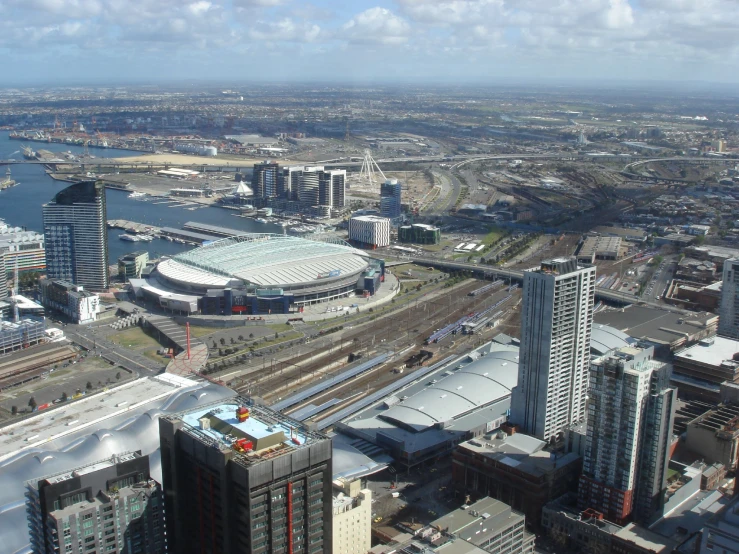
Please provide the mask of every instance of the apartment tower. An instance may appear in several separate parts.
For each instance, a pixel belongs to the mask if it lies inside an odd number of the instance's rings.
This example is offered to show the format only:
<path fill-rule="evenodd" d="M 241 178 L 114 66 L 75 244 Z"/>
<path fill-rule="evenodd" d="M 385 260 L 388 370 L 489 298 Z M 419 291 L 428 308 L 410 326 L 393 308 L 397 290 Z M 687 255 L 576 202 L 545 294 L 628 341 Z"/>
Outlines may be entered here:
<path fill-rule="evenodd" d="M 279 164 L 275 162 L 263 161 L 265 162 L 255 164 L 253 169 L 252 182 L 252 189 L 255 197 L 260 198 L 269 198 L 278 196 L 278 184 L 280 176 Z"/>
<path fill-rule="evenodd" d="M 725 260 L 723 270 L 723 280 L 719 316 L 718 334 L 733 339 L 739 339 L 739 258 Z"/>
<path fill-rule="evenodd" d="M 622 525 L 632 519 L 645 522 L 662 506 L 665 495 L 676 391 L 669 387 L 670 365 L 653 360 L 653 348 L 623 347 L 593 361 L 590 368 L 589 405 L 583 472 L 579 485 L 578 503 L 581 509 L 591 508 L 603 514 L 606 519 Z"/>
<path fill-rule="evenodd" d="M 380 197 L 380 210 L 381 216 L 391 219 L 395 219 L 401 216 L 402 210 L 401 206 L 402 194 L 402 187 L 400 183 L 397 179 L 388 179 L 381 184 Z"/>
<path fill-rule="evenodd" d="M 26 483 L 27 510 L 31 545 L 34 554 L 124 554 L 138 552 L 149 554 L 165 554 L 168 550 L 161 486 L 149 476 L 149 457 L 134 452 L 125 453 L 87 465 Z"/>
<path fill-rule="evenodd" d="M 83 181 L 71 185 L 57 193 L 53 200 L 43 206 L 43 217 L 47 278 L 69 281 L 88 290 L 97 292 L 106 290 L 109 286 L 108 247 L 106 221 L 106 200 L 104 184 L 100 181 Z"/>
<path fill-rule="evenodd" d="M 520 426 L 521 431 L 545 441 L 551 441 L 561 437 L 566 426 L 586 420 L 586 402 L 595 281 L 595 267 L 580 267 L 574 257 L 543 261 L 540 268 L 524 272 L 522 297 L 521 341 L 518 382 L 512 393 L 510 422 Z"/>
<path fill-rule="evenodd" d="M 171 550 L 181 554 L 200 554 L 204 552 L 231 554 L 247 552 L 254 554 L 278 553 L 327 554 L 332 552 L 332 501 L 331 440 L 323 434 L 310 431 L 299 422 L 244 398 L 237 397 L 190 411 L 160 418 L 161 459 L 168 521 L 168 538 Z"/>

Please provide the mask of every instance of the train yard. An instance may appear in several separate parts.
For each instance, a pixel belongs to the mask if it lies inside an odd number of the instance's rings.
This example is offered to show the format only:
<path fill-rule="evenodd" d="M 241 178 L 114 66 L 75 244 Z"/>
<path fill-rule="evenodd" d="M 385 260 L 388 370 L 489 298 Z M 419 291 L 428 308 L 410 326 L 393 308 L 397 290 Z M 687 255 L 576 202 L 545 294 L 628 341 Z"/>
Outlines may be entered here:
<path fill-rule="evenodd" d="M 222 380 L 239 393 L 260 396 L 266 403 L 284 410 L 287 414 L 314 422 L 320 427 L 358 402 L 374 397 L 378 391 L 390 391 L 418 378 L 441 361 L 488 338 L 496 322 L 505 320 L 520 293 L 513 287 L 500 288 L 502 283 L 486 289 L 486 294 L 470 294 L 489 284 L 471 278 L 445 294 L 426 301 L 421 298 L 397 312 L 362 324 L 349 325 L 334 334 L 313 337 L 273 358 L 252 358 L 244 370 L 211 377 Z M 429 344 L 429 339 L 441 330 L 454 327 L 449 331 Z M 462 320 L 479 324 L 472 327 L 464 327 L 458 323 Z"/>

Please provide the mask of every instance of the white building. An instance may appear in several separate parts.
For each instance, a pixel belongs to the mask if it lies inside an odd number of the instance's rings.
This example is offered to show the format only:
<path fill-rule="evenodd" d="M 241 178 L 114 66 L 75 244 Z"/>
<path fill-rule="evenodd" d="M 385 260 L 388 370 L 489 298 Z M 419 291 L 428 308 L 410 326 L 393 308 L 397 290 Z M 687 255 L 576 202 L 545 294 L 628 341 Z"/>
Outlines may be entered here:
<path fill-rule="evenodd" d="M 540 268 L 524 272 L 523 289 L 522 332 L 519 365 L 518 382 L 512 393 L 510 421 L 521 426 L 521 431 L 546 441 L 561 436 L 567 426 L 585 420 L 585 414 L 595 282 L 595 267 L 578 267 L 575 257 L 543 261 Z"/>
<path fill-rule="evenodd" d="M 382 247 L 389 246 L 390 242 L 390 233 L 391 223 L 390 219 L 382 217 L 370 215 L 352 217 L 349 222 L 349 240 L 373 247 Z"/>
<path fill-rule="evenodd" d="M 340 478 L 341 491 L 333 497 L 333 554 L 365 554 L 371 549 L 371 518 L 372 508 L 371 491 L 367 489 L 360 489 L 361 485 L 360 480 L 346 481 Z"/>
<path fill-rule="evenodd" d="M 706 525 L 703 530 L 701 543 L 700 554 L 711 554 L 719 552 L 726 554 L 739 554 L 739 495 L 732 497 L 727 496 L 720 500 L 723 506 L 711 519 Z"/>
<path fill-rule="evenodd" d="M 66 281 L 42 279 L 40 283 L 42 304 L 47 307 L 58 310 L 79 324 L 95 322 L 100 306 L 100 300 L 98 295 L 84 290 L 82 286 L 77 286 Z"/>
<path fill-rule="evenodd" d="M 725 260 L 723 271 L 723 280 L 720 309 L 719 314 L 718 334 L 724 336 L 735 339 L 739 339 L 739 258 Z"/>
<path fill-rule="evenodd" d="M 607 520 L 622 524 L 632 516 L 643 521 L 650 518 L 661 505 L 665 493 L 674 405 L 676 401 L 676 390 L 669 388 L 670 368 L 667 364 L 653 360 L 654 349 L 626 346 L 592 361 L 589 379 L 589 404 L 583 474 L 580 480 L 579 499 L 581 509 L 592 508 L 604 514 Z"/>

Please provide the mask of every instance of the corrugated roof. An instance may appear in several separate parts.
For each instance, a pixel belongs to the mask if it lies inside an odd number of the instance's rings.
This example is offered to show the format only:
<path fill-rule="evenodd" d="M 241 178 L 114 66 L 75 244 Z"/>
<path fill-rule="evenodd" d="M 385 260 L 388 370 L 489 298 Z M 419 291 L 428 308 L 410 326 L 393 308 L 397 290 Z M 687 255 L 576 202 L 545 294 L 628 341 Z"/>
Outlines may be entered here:
<path fill-rule="evenodd" d="M 518 374 L 518 347 L 501 346 L 494 351 L 445 377 L 403 402 L 394 406 L 379 416 L 386 420 L 420 432 L 440 422 L 450 421 L 466 413 L 509 396 L 512 388 L 516 385 Z"/>

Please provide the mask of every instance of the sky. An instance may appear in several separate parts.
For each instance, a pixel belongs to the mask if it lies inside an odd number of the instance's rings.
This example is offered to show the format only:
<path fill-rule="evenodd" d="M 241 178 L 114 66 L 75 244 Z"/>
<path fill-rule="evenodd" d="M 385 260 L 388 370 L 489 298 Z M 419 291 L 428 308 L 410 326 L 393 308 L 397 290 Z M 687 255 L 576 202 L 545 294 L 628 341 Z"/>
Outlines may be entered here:
<path fill-rule="evenodd" d="M 202 81 L 259 82 L 320 81 L 350 83 L 489 83 L 567 81 L 693 81 L 739 83 L 739 0 L 185 0 L 0 0 L 0 86 L 57 83 Z"/>

